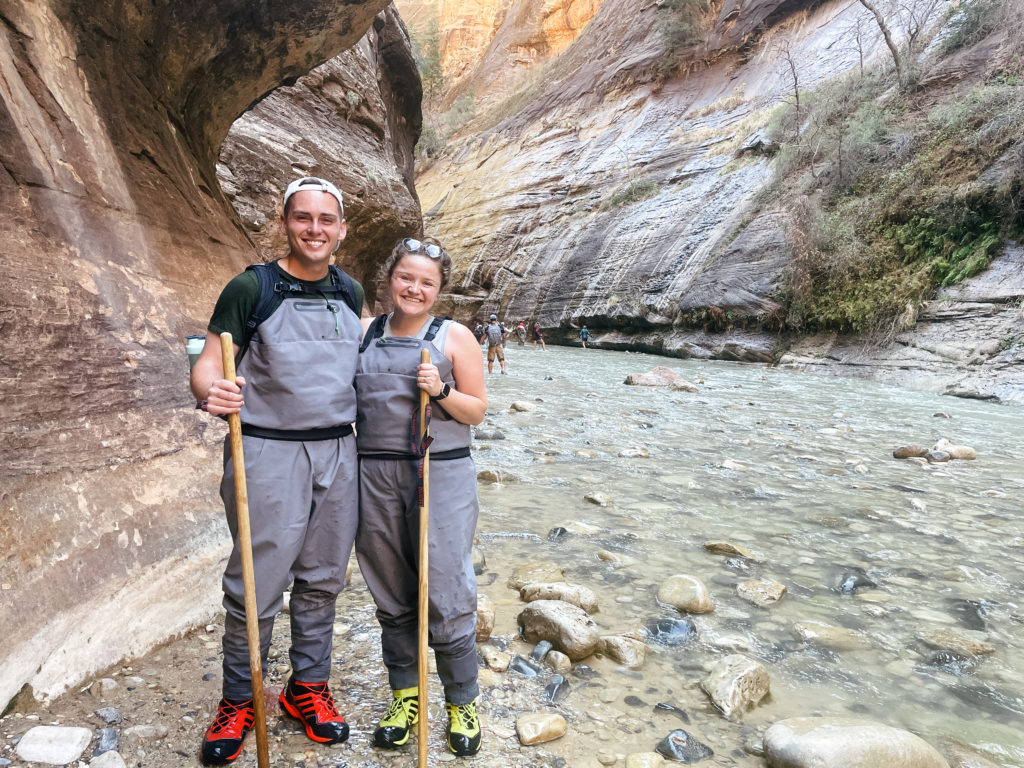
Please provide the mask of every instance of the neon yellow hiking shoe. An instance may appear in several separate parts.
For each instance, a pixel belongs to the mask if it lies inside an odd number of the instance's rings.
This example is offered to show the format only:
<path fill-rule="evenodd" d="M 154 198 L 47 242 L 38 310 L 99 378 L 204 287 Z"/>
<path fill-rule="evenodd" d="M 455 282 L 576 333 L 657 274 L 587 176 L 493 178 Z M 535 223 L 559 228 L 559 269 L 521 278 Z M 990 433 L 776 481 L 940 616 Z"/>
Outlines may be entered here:
<path fill-rule="evenodd" d="M 449 719 L 447 730 L 447 740 L 448 748 L 458 757 L 475 755 L 480 749 L 481 743 L 481 731 L 474 701 L 466 704 L 458 705 L 446 703 Z"/>
<path fill-rule="evenodd" d="M 393 697 L 387 713 L 379 722 L 373 737 L 373 742 L 376 747 L 387 749 L 395 749 L 404 745 L 408 742 L 411 730 L 418 722 L 418 686 L 405 689 L 393 690 Z"/>

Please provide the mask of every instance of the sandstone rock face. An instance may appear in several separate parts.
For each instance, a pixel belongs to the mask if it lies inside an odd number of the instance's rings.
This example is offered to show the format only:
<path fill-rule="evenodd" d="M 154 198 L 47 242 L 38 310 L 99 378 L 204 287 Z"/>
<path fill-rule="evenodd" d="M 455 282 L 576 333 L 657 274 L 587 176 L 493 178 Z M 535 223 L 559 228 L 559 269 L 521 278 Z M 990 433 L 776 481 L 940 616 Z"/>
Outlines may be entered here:
<path fill-rule="evenodd" d="M 359 42 L 387 4 L 387 0 L 311 1 L 299 9 L 287 4 L 242 6 L 226 0 L 132 5 L 130 14 L 119 3 L 0 0 L 0 78 L 5 83 L 0 108 L 0 259 L 9 278 L 0 320 L 0 358 L 11 362 L 0 385 L 5 417 L 0 425 L 0 482 L 4 489 L 4 524 L 1 528 L 3 606 L 0 610 L 0 708 L 27 683 L 39 697 L 51 697 L 84 677 L 209 618 L 219 603 L 219 576 L 229 540 L 217 492 L 223 424 L 193 411 L 182 337 L 203 330 L 222 284 L 259 255 L 218 183 L 215 161 L 234 120 L 267 92 Z M 382 95 L 373 109 L 361 103 L 361 129 L 376 136 L 380 157 L 408 156 L 418 115 L 389 116 L 375 109 L 393 103 Z M 413 81 L 390 76 L 410 55 L 396 20 L 385 15 L 370 58 L 388 62 L 371 79 L 397 91 Z M 264 176 L 266 200 L 272 200 L 294 174 L 322 170 L 306 156 L 300 167 Z M 414 198 L 407 188 L 401 205 L 368 197 L 362 217 L 384 221 Z M 343 175 L 337 179 L 355 203 L 359 182 Z M 406 172 L 394 171 L 383 189 Z"/>
<path fill-rule="evenodd" d="M 885 766 L 889 768 L 949 768 L 947 761 L 929 744 L 914 734 L 879 723 L 843 718 L 808 717 L 787 719 L 776 723 L 767 730 L 764 737 L 764 749 L 770 768 L 816 768 L 821 765 L 833 768 L 858 768 L 862 766 Z"/>
<path fill-rule="evenodd" d="M 763 134 L 773 106 L 792 98 L 792 82 L 785 77 L 784 49 L 799 63 L 803 86 L 809 89 L 858 67 L 857 54 L 844 42 L 857 22 L 874 23 L 860 4 L 733 0 L 714 5 L 704 22 L 707 35 L 693 52 L 700 64 L 669 80 L 660 75 L 668 3 L 604 0 L 570 47 L 549 59 L 532 43 L 517 48 L 504 41 L 516 12 L 496 13 L 497 30 L 471 79 L 478 104 L 476 116 L 457 136 L 452 150 L 420 171 L 417 185 L 433 232 L 457 245 L 452 310 L 464 321 L 496 310 L 504 316 L 540 321 L 548 341 L 570 343 L 583 322 L 596 332 L 598 346 L 678 356 L 770 363 L 778 357 L 778 338 L 744 326 L 778 310 L 775 295 L 791 254 L 785 208 L 752 211 L 751 201 L 772 179 L 772 163 L 763 151 Z M 1010 295 L 1000 301 L 988 290 L 973 295 L 952 290 L 924 310 L 917 324 L 880 349 L 865 350 L 859 339 L 822 339 L 785 358 L 790 364 L 877 378 L 919 388 L 1024 401 L 1024 386 L 1011 372 L 1024 358 L 1024 345 L 1000 350 L 999 341 L 1016 332 L 1024 289 L 1019 248 L 1012 247 L 992 264 L 1005 280 L 987 280 L 991 289 Z M 888 54 L 876 35 L 866 52 L 868 62 L 883 60 Z M 494 102 L 518 83 L 529 84 L 504 101 Z M 503 56 L 505 72 L 496 73 L 490 56 Z M 480 17 L 494 12 L 490 3 L 481 3 Z M 488 34 L 474 27 L 481 48 Z"/>

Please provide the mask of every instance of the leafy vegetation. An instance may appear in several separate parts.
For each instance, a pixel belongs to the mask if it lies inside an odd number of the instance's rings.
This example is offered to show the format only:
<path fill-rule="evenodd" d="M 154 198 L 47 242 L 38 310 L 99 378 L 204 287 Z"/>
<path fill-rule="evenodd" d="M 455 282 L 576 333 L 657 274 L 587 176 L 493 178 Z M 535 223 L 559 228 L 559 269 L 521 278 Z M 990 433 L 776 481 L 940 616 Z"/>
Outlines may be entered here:
<path fill-rule="evenodd" d="M 661 16 L 659 26 L 665 49 L 665 55 L 661 65 L 662 75 L 667 76 L 677 73 L 685 63 L 687 54 L 697 44 L 704 40 L 703 14 L 709 10 L 710 6 L 709 0 L 662 0 L 659 6 Z"/>
<path fill-rule="evenodd" d="M 650 181 L 635 181 L 630 183 L 623 189 L 603 201 L 600 207 L 603 210 L 611 210 L 647 199 L 657 194 L 660 188 L 657 183 Z"/>

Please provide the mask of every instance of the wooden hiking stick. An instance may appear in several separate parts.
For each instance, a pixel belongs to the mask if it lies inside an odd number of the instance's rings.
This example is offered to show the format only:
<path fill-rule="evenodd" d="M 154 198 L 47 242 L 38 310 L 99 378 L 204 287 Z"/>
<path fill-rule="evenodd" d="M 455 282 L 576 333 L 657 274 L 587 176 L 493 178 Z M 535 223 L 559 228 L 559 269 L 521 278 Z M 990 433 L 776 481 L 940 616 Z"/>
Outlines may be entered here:
<path fill-rule="evenodd" d="M 418 621 L 418 710 L 419 716 L 417 736 L 418 742 L 418 768 L 426 768 L 428 739 L 427 716 L 428 623 L 428 573 L 429 557 L 428 553 L 429 509 L 429 445 L 424 451 L 423 460 L 423 491 L 420 503 Z M 426 413 L 430 395 L 421 388 L 419 408 L 419 437 L 421 446 L 428 435 Z M 426 349 L 421 349 L 420 364 L 431 363 L 430 352 Z"/>
<path fill-rule="evenodd" d="M 259 768 L 269 768 L 269 757 L 258 620 L 258 611 L 255 587 L 251 535 L 240 416 L 237 412 L 228 415 L 234 473 L 237 524 L 244 590 L 244 600 L 248 641 L 257 745 L 257 759 Z M 234 382 L 236 378 L 233 341 L 230 332 L 220 333 L 224 379 Z"/>

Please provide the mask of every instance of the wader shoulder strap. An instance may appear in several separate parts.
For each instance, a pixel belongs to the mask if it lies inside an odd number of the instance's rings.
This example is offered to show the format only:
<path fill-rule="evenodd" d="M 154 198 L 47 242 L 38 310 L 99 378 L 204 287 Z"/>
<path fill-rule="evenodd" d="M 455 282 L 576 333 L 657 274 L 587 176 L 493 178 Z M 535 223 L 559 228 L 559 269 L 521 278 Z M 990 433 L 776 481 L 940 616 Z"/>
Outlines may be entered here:
<path fill-rule="evenodd" d="M 364 352 L 369 345 L 374 339 L 382 336 L 387 318 L 387 314 L 383 314 L 376 317 L 367 330 L 359 349 L 360 353 Z"/>
<path fill-rule="evenodd" d="M 423 341 L 432 342 L 438 332 L 446 321 L 451 321 L 450 317 L 444 316 L 446 317 L 435 317 L 428 328 Z"/>

